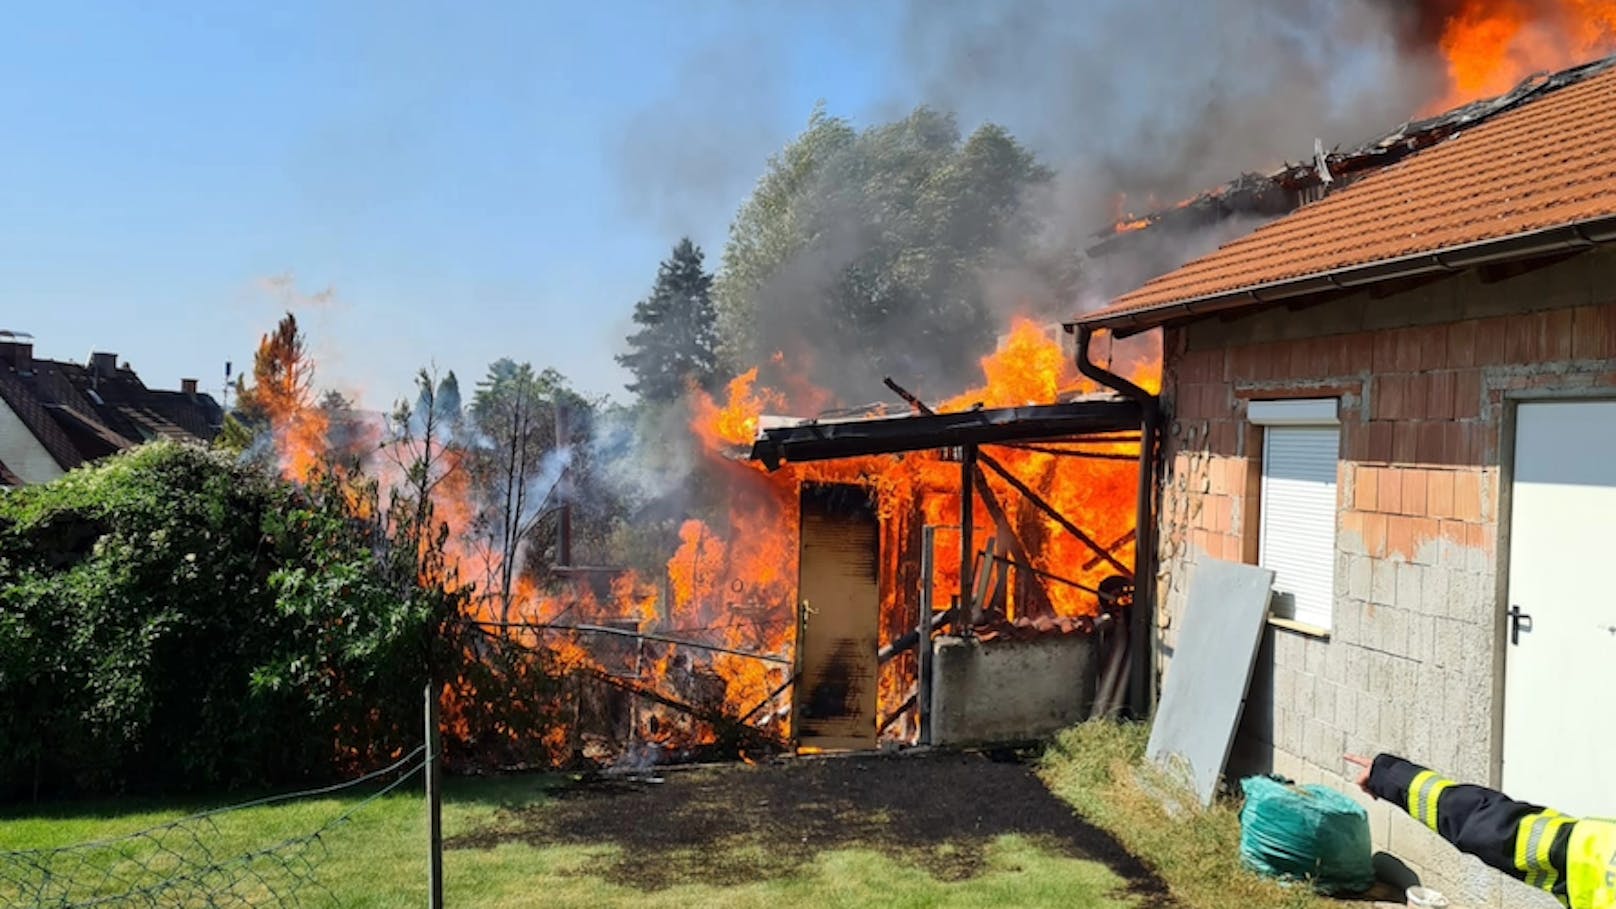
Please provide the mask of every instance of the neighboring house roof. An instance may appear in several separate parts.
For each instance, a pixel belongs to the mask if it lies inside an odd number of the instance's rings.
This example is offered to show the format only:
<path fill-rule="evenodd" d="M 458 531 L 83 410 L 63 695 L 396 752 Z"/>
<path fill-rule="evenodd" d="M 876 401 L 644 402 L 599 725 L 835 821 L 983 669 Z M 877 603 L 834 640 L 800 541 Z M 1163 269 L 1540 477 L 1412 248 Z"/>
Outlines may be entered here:
<path fill-rule="evenodd" d="M 7 467 L 4 462 L 0 462 L 0 487 L 14 487 L 24 485 L 20 478 Z"/>
<path fill-rule="evenodd" d="M 217 435 L 223 421 L 223 410 L 208 394 L 148 389 L 135 373 L 126 367 L 97 370 L 92 366 L 33 358 L 31 345 L 0 342 L 0 397 L 63 470 L 70 470 L 84 463 L 159 437 L 179 441 L 208 441 Z"/>
<path fill-rule="evenodd" d="M 1100 310 L 1077 317 L 1077 323 L 1128 333 L 1204 312 L 1245 308 L 1299 295 L 1367 284 L 1422 272 L 1449 271 L 1479 263 L 1616 240 L 1616 57 L 1556 75 L 1563 86 L 1359 181 L 1150 282 Z"/>
<path fill-rule="evenodd" d="M 63 470 L 70 470 L 87 460 L 65 430 L 53 417 L 37 395 L 27 384 L 8 369 L 0 366 L 0 397 Z"/>

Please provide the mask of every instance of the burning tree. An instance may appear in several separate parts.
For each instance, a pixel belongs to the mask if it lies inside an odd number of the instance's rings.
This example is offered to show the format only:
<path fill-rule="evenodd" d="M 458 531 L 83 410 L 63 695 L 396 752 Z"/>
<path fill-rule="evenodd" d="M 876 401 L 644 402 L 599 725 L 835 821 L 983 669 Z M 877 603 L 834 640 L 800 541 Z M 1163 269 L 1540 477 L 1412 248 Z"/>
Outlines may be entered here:
<path fill-rule="evenodd" d="M 281 461 L 293 476 L 306 477 L 314 470 L 325 452 L 327 423 L 324 410 L 313 406 L 313 363 L 307 351 L 306 340 L 293 313 L 287 312 L 272 332 L 263 336 L 255 353 L 252 385 L 246 385 L 244 379 L 238 379 L 236 415 L 249 430 L 270 430 L 270 438 Z"/>
<path fill-rule="evenodd" d="M 582 405 L 582 400 L 565 388 L 565 380 L 552 369 L 536 373 L 530 364 L 503 359 L 492 364 L 486 377 L 478 384 L 470 414 L 478 437 L 468 453 L 473 483 L 479 500 L 474 531 L 486 535 L 488 550 L 482 572 L 484 594 L 497 602 L 499 621 L 508 622 L 527 550 L 541 521 L 559 512 L 561 481 L 572 460 L 571 448 L 561 446 L 556 427 L 563 408 Z"/>

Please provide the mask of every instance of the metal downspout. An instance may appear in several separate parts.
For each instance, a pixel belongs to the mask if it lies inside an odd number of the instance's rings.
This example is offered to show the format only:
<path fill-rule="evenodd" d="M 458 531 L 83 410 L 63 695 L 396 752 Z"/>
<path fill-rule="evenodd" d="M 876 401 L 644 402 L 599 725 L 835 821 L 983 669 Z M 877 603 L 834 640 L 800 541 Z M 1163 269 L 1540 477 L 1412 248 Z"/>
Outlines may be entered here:
<path fill-rule="evenodd" d="M 1130 619 L 1130 633 L 1134 652 L 1130 668 L 1129 707 L 1135 717 L 1143 718 L 1152 712 L 1156 701 L 1156 638 L 1152 625 L 1155 609 L 1156 524 L 1154 502 L 1156 451 L 1161 419 L 1159 398 L 1127 380 L 1093 363 L 1089 357 L 1094 328 L 1078 324 L 1077 367 L 1083 375 L 1138 402 L 1143 415 L 1142 419 L 1136 511 L 1134 595 Z"/>

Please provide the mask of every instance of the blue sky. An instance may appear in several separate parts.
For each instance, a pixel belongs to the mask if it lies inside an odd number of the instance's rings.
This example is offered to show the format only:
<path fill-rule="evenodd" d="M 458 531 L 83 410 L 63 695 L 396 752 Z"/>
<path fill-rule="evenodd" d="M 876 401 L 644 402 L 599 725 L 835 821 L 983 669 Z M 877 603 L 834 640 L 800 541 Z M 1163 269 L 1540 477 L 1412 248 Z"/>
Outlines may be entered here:
<path fill-rule="evenodd" d="M 257 340 L 289 305 L 307 326 L 321 380 L 381 408 L 406 391 L 416 369 L 431 362 L 471 383 L 501 355 L 559 369 L 584 391 L 624 395 L 613 358 L 661 259 L 682 233 L 695 237 L 716 269 L 729 220 L 773 153 L 803 127 L 816 101 L 863 126 L 899 116 L 924 99 L 959 113 L 963 130 L 996 119 L 1069 175 L 1088 209 L 1107 208 L 1117 171 L 1152 160 L 1168 194 L 1199 190 L 1248 169 L 1310 154 L 1314 137 L 1346 142 L 1399 122 L 1422 96 L 1388 68 L 1389 42 L 1373 4 L 1285 0 L 1037 0 L 979 5 L 968 0 L 595 2 L 114 2 L 12 5 L 0 34 L 0 328 L 33 332 L 38 354 L 63 360 L 112 349 L 160 388 L 193 376 L 217 390 L 226 359 L 245 367 Z"/>
<path fill-rule="evenodd" d="M 289 302 L 306 323 L 324 380 L 360 392 L 370 406 L 382 406 L 404 390 L 414 369 L 431 361 L 472 381 L 499 355 L 557 367 L 590 392 L 624 394 L 612 354 L 629 327 L 628 314 L 680 232 L 691 232 L 715 266 L 729 218 L 772 152 L 801 127 L 817 98 L 856 118 L 889 95 L 892 79 L 879 52 L 894 16 L 849 4 L 833 12 L 799 13 L 786 4 L 654 3 L 571 4 L 109 3 L 12 6 L 0 45 L 0 327 L 33 332 L 40 355 L 75 360 L 93 349 L 114 349 L 154 385 L 173 388 L 183 375 L 220 385 L 224 360 L 246 365 L 255 342 Z M 654 151 L 685 121 L 744 125 L 728 142 L 695 141 L 682 164 L 700 177 L 688 192 L 670 186 Z M 330 288 L 330 303 L 310 299 Z"/>

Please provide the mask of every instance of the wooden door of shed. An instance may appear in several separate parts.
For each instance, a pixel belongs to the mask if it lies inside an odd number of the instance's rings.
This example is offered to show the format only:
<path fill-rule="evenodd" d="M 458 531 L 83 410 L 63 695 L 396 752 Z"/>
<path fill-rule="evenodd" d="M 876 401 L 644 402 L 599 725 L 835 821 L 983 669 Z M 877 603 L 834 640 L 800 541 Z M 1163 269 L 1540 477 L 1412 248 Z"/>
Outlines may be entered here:
<path fill-rule="evenodd" d="M 879 521 L 869 490 L 854 485 L 806 484 L 801 493 L 798 666 L 800 680 L 794 699 L 798 746 L 804 748 L 831 750 L 868 749 L 876 746 L 879 612 Z"/>

